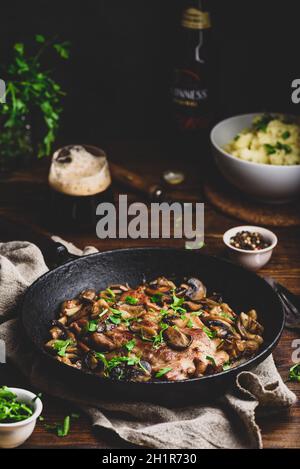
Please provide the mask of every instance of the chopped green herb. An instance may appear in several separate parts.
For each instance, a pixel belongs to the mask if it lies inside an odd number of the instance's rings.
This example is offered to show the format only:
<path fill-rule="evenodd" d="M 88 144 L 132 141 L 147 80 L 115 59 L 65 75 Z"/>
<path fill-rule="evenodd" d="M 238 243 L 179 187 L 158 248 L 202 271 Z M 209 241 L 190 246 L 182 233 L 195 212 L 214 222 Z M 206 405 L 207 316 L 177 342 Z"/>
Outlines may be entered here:
<path fill-rule="evenodd" d="M 216 332 L 211 330 L 205 326 L 204 325 L 203 330 L 210 339 L 212 339 L 216 337 Z"/>
<path fill-rule="evenodd" d="M 264 115 L 257 119 L 255 119 L 255 121 L 253 124 L 253 129 L 257 131 L 259 131 L 266 132 L 267 130 L 268 124 L 273 120 L 273 116 L 268 114 L 264 114 Z"/>
<path fill-rule="evenodd" d="M 208 356 L 207 354 L 206 359 L 210 361 L 215 368 L 217 366 L 216 363 L 215 359 L 211 356 L 209 354 Z"/>
<path fill-rule="evenodd" d="M 125 344 L 125 348 L 130 352 L 131 352 L 133 348 L 134 348 L 136 344 L 136 340 L 134 339 L 133 339 L 129 341 Z"/>
<path fill-rule="evenodd" d="M 223 371 L 229 370 L 231 368 L 231 364 L 228 360 L 228 362 L 224 363 L 222 369 L 223 367 Z"/>
<path fill-rule="evenodd" d="M 203 315 L 203 311 L 201 310 L 197 311 L 193 312 L 192 311 L 191 316 L 199 316 L 199 317 Z"/>
<path fill-rule="evenodd" d="M 276 153 L 276 147 L 274 145 L 268 144 L 264 144 L 264 147 L 266 151 L 267 155 L 271 155 L 275 153 Z"/>
<path fill-rule="evenodd" d="M 38 420 L 42 422 L 43 421 L 46 419 L 41 415 L 40 415 L 38 419 Z"/>
<path fill-rule="evenodd" d="M 67 348 L 74 343 L 69 339 L 67 340 L 57 340 L 55 341 L 53 346 L 57 353 L 60 357 L 64 357 L 66 354 Z"/>
<path fill-rule="evenodd" d="M 160 369 L 155 375 L 156 378 L 160 378 L 173 369 L 171 367 L 167 367 L 167 368 Z"/>
<path fill-rule="evenodd" d="M 191 320 L 190 318 L 187 324 L 188 329 L 189 328 L 193 328 L 193 322 Z"/>
<path fill-rule="evenodd" d="M 97 331 L 98 327 L 98 321 L 96 320 L 93 320 L 89 321 L 86 327 L 86 330 L 89 332 L 93 332 Z"/>
<path fill-rule="evenodd" d="M 160 302 L 162 297 L 162 293 L 156 293 L 155 295 L 151 296 L 150 301 L 153 303 L 158 303 Z"/>
<path fill-rule="evenodd" d="M 160 313 L 163 317 L 169 314 L 168 310 L 162 309 L 161 308 Z"/>
<path fill-rule="evenodd" d="M 10 391 L 6 386 L 0 387 L 0 423 L 13 423 L 17 422 L 22 421 L 32 416 L 33 410 L 29 406 L 24 403 L 17 401 L 17 395 Z"/>
<path fill-rule="evenodd" d="M 130 296 L 126 296 L 125 301 L 126 303 L 131 305 L 135 305 L 139 302 L 138 298 L 136 298 L 132 296 L 128 295 Z"/>
<path fill-rule="evenodd" d="M 109 318 L 109 319 L 113 324 L 118 325 L 121 323 L 121 319 L 118 317 L 113 316 L 115 315 L 111 315 Z"/>
<path fill-rule="evenodd" d="M 63 424 L 57 426 L 57 436 L 62 437 L 64 437 L 68 435 L 70 430 L 70 416 L 66 416 L 64 419 Z"/>
<path fill-rule="evenodd" d="M 119 310 L 114 308 L 110 308 L 111 312 L 116 316 L 122 316 L 123 312 Z"/>
<path fill-rule="evenodd" d="M 237 134 L 234 139 L 234 141 L 235 141 L 239 140 L 240 136 L 241 135 Z"/>
<path fill-rule="evenodd" d="M 154 337 L 153 342 L 153 347 L 155 348 L 159 348 L 164 342 L 163 333 L 167 328 L 168 330 L 169 325 L 164 323 L 161 323 L 160 325 L 161 329 L 159 333 Z"/>
<path fill-rule="evenodd" d="M 279 150 L 283 150 L 286 154 L 290 154 L 292 152 L 292 148 L 289 145 L 281 143 L 282 142 L 277 142 L 276 147 Z"/>
<path fill-rule="evenodd" d="M 111 298 L 115 298 L 116 296 L 116 294 L 109 288 L 108 288 L 104 291 L 107 293 L 108 293 Z"/>
<path fill-rule="evenodd" d="M 298 363 L 291 367 L 289 371 L 289 377 L 290 381 L 300 382 L 300 363 Z"/>
<path fill-rule="evenodd" d="M 291 135 L 292 134 L 288 131 L 286 131 L 282 133 L 281 137 L 285 140 L 287 140 Z"/>
<path fill-rule="evenodd" d="M 105 309 L 100 313 L 98 317 L 100 318 L 101 317 L 105 315 L 108 311 L 107 307 L 106 309 Z"/>

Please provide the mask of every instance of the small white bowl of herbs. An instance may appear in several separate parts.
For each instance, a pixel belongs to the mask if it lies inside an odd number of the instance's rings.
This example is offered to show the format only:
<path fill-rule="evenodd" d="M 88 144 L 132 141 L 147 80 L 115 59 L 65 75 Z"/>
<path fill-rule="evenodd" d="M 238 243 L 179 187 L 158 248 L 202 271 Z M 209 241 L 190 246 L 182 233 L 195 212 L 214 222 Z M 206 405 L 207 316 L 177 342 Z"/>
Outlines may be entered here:
<path fill-rule="evenodd" d="M 9 388 L 5 386 L 0 387 L 0 448 L 14 448 L 24 443 L 31 435 L 35 427 L 36 422 L 42 411 L 43 406 L 40 398 L 30 391 L 18 388 Z"/>

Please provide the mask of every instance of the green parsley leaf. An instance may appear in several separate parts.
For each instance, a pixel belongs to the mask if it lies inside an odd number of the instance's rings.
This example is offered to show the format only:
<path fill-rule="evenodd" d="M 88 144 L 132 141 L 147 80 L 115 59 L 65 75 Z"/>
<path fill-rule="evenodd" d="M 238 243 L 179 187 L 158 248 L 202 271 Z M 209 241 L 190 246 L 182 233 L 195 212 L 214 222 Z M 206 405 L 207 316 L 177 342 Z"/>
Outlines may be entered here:
<path fill-rule="evenodd" d="M 161 301 L 162 293 L 156 293 L 155 295 L 151 296 L 150 301 L 153 303 L 159 303 Z"/>
<path fill-rule="evenodd" d="M 44 36 L 40 34 L 36 34 L 35 37 L 36 42 L 40 43 L 44 43 L 45 42 L 45 38 Z"/>
<path fill-rule="evenodd" d="M 126 296 L 125 301 L 127 304 L 131 305 L 135 305 L 139 302 L 138 298 L 135 298 L 135 297 L 128 295 L 130 296 Z"/>
<path fill-rule="evenodd" d="M 212 356 L 208 355 L 207 354 L 206 359 L 210 361 L 215 368 L 217 366 L 215 360 Z"/>
<path fill-rule="evenodd" d="M 56 340 L 53 346 L 57 353 L 60 357 L 64 357 L 66 354 L 67 348 L 74 343 L 69 338 L 68 340 Z"/>
<path fill-rule="evenodd" d="M 62 437 L 64 437 L 68 435 L 70 430 L 70 416 L 66 416 L 64 419 L 63 424 L 57 426 L 57 436 Z"/>
<path fill-rule="evenodd" d="M 170 367 L 165 367 L 167 368 L 160 369 L 155 375 L 156 378 L 160 378 L 173 369 Z"/>
<path fill-rule="evenodd" d="M 300 363 L 298 363 L 291 367 L 289 371 L 289 380 L 291 381 L 300 382 Z"/>
<path fill-rule="evenodd" d="M 204 325 L 203 330 L 210 339 L 212 339 L 216 337 L 216 332 L 211 330 L 205 326 Z"/>
<path fill-rule="evenodd" d="M 193 322 L 191 320 L 190 318 L 187 324 L 188 329 L 189 328 L 193 328 Z"/>
<path fill-rule="evenodd" d="M 291 135 L 292 134 L 288 131 L 286 131 L 282 133 L 281 137 L 285 140 L 287 140 Z"/>
<path fill-rule="evenodd" d="M 129 341 L 125 344 L 125 348 L 130 352 L 131 352 L 133 348 L 134 348 L 136 344 L 136 340 L 134 339 L 133 339 Z"/>
<path fill-rule="evenodd" d="M 98 328 L 98 321 L 96 320 L 92 320 L 90 321 L 89 321 L 86 327 L 86 330 L 89 332 L 96 332 Z"/>
<path fill-rule="evenodd" d="M 223 367 L 223 371 L 229 370 L 231 368 L 231 364 L 228 360 L 228 362 L 224 363 L 222 369 Z"/>

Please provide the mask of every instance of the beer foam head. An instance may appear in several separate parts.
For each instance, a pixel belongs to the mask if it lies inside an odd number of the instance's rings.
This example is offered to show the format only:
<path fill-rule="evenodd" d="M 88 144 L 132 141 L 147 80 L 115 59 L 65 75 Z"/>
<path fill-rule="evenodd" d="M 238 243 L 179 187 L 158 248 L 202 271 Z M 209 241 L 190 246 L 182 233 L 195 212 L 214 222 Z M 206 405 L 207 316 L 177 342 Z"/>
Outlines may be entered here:
<path fill-rule="evenodd" d="M 80 196 L 87 196 L 96 194 L 102 192 L 107 189 L 111 182 L 110 174 L 107 160 L 104 152 L 99 149 L 91 150 L 88 146 L 86 147 L 79 145 L 69 145 L 55 152 L 53 156 L 49 173 L 49 183 L 52 188 L 67 195 Z"/>

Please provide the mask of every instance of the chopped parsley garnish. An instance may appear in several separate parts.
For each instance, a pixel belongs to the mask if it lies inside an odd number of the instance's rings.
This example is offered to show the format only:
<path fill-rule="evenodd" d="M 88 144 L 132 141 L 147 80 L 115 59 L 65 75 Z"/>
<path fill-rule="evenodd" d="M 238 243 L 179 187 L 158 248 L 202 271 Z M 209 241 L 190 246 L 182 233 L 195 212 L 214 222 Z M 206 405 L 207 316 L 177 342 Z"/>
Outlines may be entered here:
<path fill-rule="evenodd" d="M 161 301 L 162 297 L 162 293 L 158 293 L 154 294 L 152 297 L 151 295 L 150 301 L 153 303 L 159 303 Z"/>
<path fill-rule="evenodd" d="M 236 317 L 235 319 L 234 317 L 229 315 L 228 313 L 222 312 L 218 314 L 220 315 L 220 316 L 224 318 L 226 318 L 232 321 L 236 321 Z"/>
<path fill-rule="evenodd" d="M 159 348 L 164 342 L 163 333 L 167 328 L 168 330 L 169 325 L 165 324 L 166 323 L 162 323 L 160 324 L 161 328 L 160 332 L 154 337 L 153 342 L 153 347 L 155 348 Z"/>
<path fill-rule="evenodd" d="M 300 363 L 298 363 L 291 367 L 289 371 L 289 377 L 290 381 L 300 382 Z"/>
<path fill-rule="evenodd" d="M 109 318 L 109 319 L 113 324 L 118 325 L 121 323 L 121 318 L 119 317 L 117 317 L 113 315 L 112 314 Z"/>
<path fill-rule="evenodd" d="M 107 293 L 108 293 L 111 298 L 115 298 L 116 296 L 116 294 L 109 288 L 108 288 L 104 291 Z"/>
<path fill-rule="evenodd" d="M 188 329 L 189 328 L 193 328 L 193 322 L 191 320 L 190 318 L 187 324 Z"/>
<path fill-rule="evenodd" d="M 167 368 L 160 369 L 155 375 L 156 378 L 160 378 L 173 369 L 170 367 L 165 367 Z"/>
<path fill-rule="evenodd" d="M 281 137 L 285 140 L 287 140 L 291 135 L 292 134 L 288 131 L 286 131 L 282 133 Z"/>
<path fill-rule="evenodd" d="M 199 317 L 203 315 L 203 311 L 201 309 L 200 311 L 196 311 L 191 313 L 192 316 L 198 316 Z"/>
<path fill-rule="evenodd" d="M 162 309 L 161 308 L 160 313 L 163 317 L 169 314 L 168 310 Z"/>
<path fill-rule="evenodd" d="M 267 155 L 271 155 L 277 153 L 275 152 L 280 151 L 282 150 L 287 154 L 291 153 L 292 152 L 292 148 L 289 145 L 281 143 L 282 142 L 277 142 L 276 145 L 266 144 L 264 144 L 264 147 L 266 151 Z"/>
<path fill-rule="evenodd" d="M 0 423 L 13 423 L 17 422 L 22 421 L 32 416 L 33 411 L 27 404 L 23 403 L 17 401 L 17 395 L 11 391 L 5 386 L 0 387 Z"/>
<path fill-rule="evenodd" d="M 257 119 L 255 121 L 253 124 L 253 129 L 257 131 L 259 131 L 266 132 L 267 130 L 268 124 L 273 120 L 273 116 L 268 114 L 266 114 Z"/>
<path fill-rule="evenodd" d="M 134 339 L 133 339 L 129 341 L 124 345 L 126 349 L 130 352 L 131 352 L 133 348 L 134 348 L 136 344 L 136 340 Z"/>
<path fill-rule="evenodd" d="M 45 424 L 45 429 L 51 432 L 55 432 L 58 437 L 64 437 L 68 435 L 70 431 L 70 420 L 71 420 L 70 416 L 66 416 L 64 419 L 62 424 L 54 423 L 56 424 L 52 425 Z"/>
<path fill-rule="evenodd" d="M 208 356 L 207 354 L 206 359 L 210 361 L 215 368 L 217 366 L 216 363 L 215 359 L 211 356 L 209 354 Z"/>
<path fill-rule="evenodd" d="M 203 330 L 207 336 L 211 339 L 215 338 L 216 336 L 216 332 L 211 330 L 205 326 L 204 325 Z"/>
<path fill-rule="evenodd" d="M 89 332 L 96 332 L 98 328 L 98 321 L 96 320 L 92 320 L 90 321 L 89 321 L 86 327 L 86 330 Z"/>
<path fill-rule="evenodd" d="M 228 360 L 228 362 L 224 363 L 222 369 L 223 367 L 223 371 L 229 370 L 231 368 L 231 364 Z"/>
<path fill-rule="evenodd" d="M 128 295 L 127 297 L 126 295 L 125 302 L 130 305 L 135 305 L 139 302 L 138 298 L 136 298 L 132 296 Z"/>
<path fill-rule="evenodd" d="M 64 357 L 66 354 L 67 348 L 71 345 L 73 345 L 73 341 L 69 339 L 67 340 L 56 340 L 53 345 L 54 349 L 58 352 L 57 353 L 60 357 Z"/>
<path fill-rule="evenodd" d="M 173 302 L 170 306 L 174 311 L 179 313 L 183 313 L 183 314 L 187 312 L 187 310 L 186 309 L 181 307 L 185 300 L 183 299 L 185 298 L 181 298 L 175 297 L 177 296 L 173 294 Z"/>

